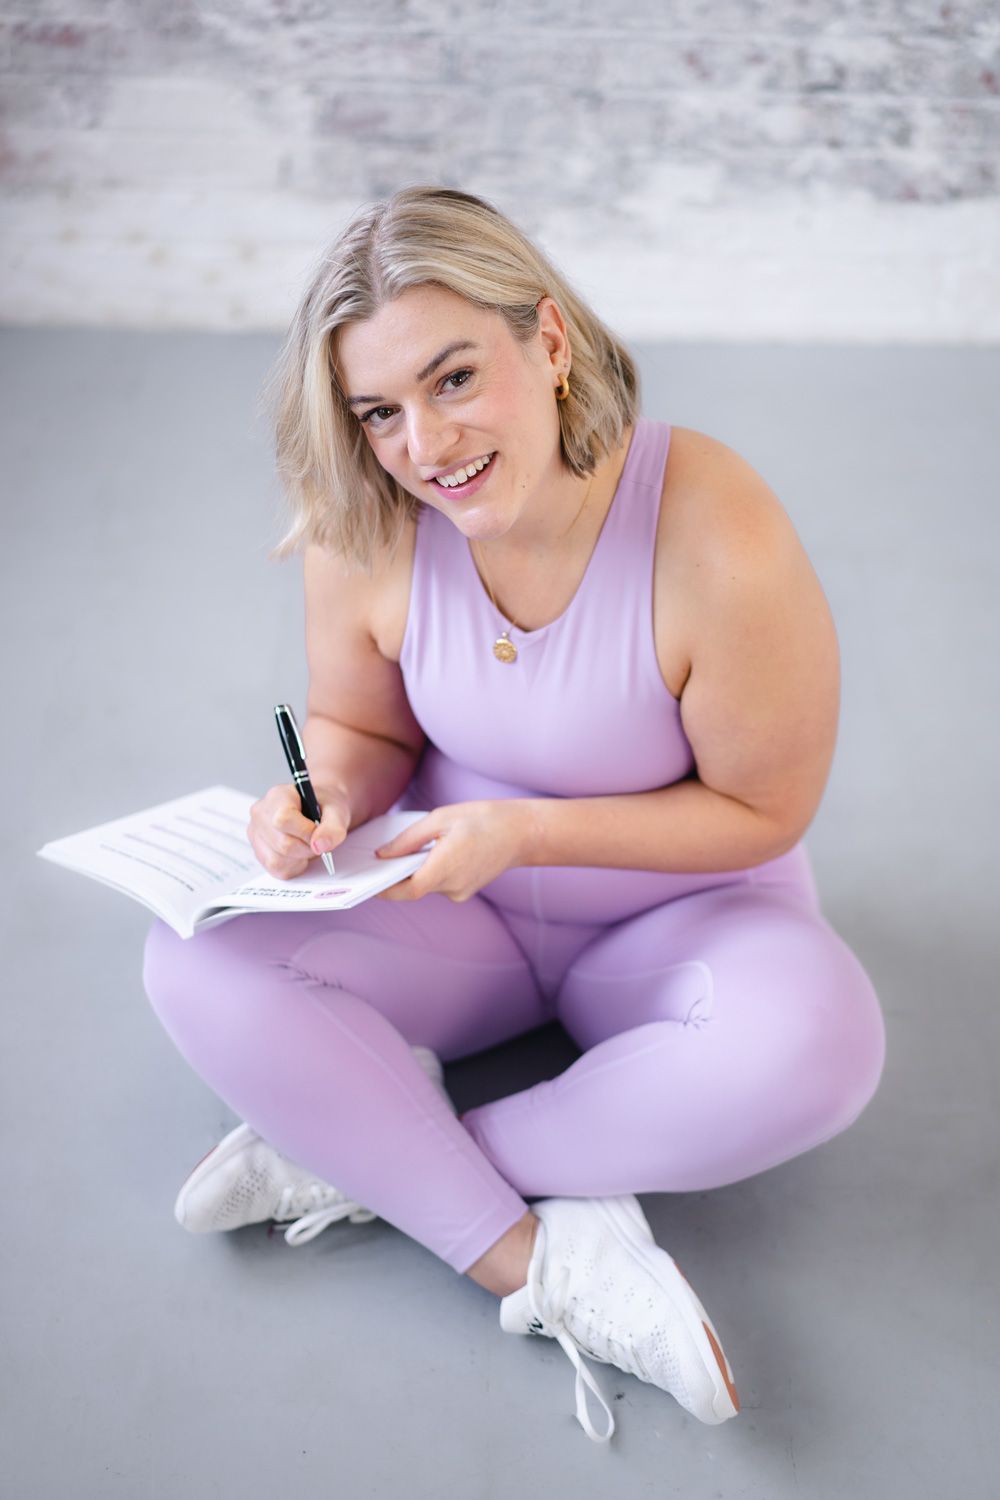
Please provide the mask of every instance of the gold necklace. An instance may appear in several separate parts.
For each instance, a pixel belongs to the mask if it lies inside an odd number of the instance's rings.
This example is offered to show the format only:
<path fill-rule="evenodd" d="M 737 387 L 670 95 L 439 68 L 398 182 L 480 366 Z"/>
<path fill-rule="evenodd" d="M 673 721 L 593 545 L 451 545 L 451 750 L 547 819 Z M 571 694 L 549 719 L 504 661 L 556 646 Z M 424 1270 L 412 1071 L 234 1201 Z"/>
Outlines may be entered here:
<path fill-rule="evenodd" d="M 470 539 L 468 544 L 474 560 L 482 571 L 484 581 L 493 607 L 507 622 L 507 626 L 493 642 L 492 649 L 494 656 L 501 662 L 512 663 L 517 660 L 518 653 L 517 648 L 510 638 L 509 632 L 511 628 L 522 629 L 515 621 L 501 610 L 495 598 L 485 565 L 477 556 L 473 548 L 473 543 Z M 580 508 L 570 525 L 556 540 L 562 540 L 576 524 L 586 505 L 596 476 L 592 475 Z"/>

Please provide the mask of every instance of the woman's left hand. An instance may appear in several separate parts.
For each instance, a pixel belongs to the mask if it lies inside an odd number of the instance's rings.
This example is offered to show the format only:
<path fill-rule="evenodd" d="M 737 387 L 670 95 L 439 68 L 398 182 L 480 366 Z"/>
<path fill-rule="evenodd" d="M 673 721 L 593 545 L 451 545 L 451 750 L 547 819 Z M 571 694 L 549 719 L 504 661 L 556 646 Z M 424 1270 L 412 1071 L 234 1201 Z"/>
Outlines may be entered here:
<path fill-rule="evenodd" d="M 383 900 L 415 900 L 432 893 L 442 893 L 457 903 L 466 901 L 505 870 L 523 862 L 529 816 L 525 805 L 513 799 L 472 801 L 437 808 L 376 851 L 378 855 L 393 857 L 417 852 L 432 839 L 437 840 L 420 868 L 412 875 L 379 894 Z"/>

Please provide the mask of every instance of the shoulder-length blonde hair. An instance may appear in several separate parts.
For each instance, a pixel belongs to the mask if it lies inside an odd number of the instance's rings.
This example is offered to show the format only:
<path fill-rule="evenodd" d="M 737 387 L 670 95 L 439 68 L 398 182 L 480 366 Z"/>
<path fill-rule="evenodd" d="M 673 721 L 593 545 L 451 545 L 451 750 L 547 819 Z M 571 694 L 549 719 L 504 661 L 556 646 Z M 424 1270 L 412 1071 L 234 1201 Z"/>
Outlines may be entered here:
<path fill-rule="evenodd" d="M 398 484 L 378 462 L 334 377 L 335 339 L 340 326 L 368 319 L 408 288 L 432 282 L 503 318 L 515 340 L 526 344 L 539 329 L 537 302 L 547 294 L 556 301 L 565 320 L 572 356 L 569 397 L 558 403 L 563 465 L 579 477 L 593 472 L 601 455 L 615 451 L 639 411 L 639 375 L 630 353 L 573 290 L 542 252 L 492 204 L 472 194 L 436 186 L 411 186 L 359 211 L 320 259 L 262 394 L 274 424 L 277 471 L 294 520 L 269 557 L 280 561 L 309 542 L 327 547 L 371 574 L 378 552 L 396 547 L 408 517 L 416 517 L 422 503 Z"/>

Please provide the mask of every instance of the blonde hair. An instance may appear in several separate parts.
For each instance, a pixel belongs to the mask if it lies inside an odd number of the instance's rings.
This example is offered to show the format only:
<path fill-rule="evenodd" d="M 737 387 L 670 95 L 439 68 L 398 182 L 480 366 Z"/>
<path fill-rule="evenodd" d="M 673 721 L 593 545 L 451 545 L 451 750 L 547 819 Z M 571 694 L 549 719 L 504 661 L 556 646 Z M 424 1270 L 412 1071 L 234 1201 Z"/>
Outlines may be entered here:
<path fill-rule="evenodd" d="M 411 186 L 359 211 L 319 260 L 262 394 L 274 427 L 277 471 L 294 520 L 269 556 L 280 561 L 310 542 L 334 550 L 370 573 L 379 550 L 396 548 L 408 518 L 417 516 L 422 502 L 401 487 L 376 459 L 334 376 L 335 337 L 340 327 L 369 318 L 411 286 L 437 284 L 502 317 L 515 340 L 525 345 L 539 330 L 538 301 L 548 294 L 564 317 L 572 356 L 569 397 L 558 402 L 563 464 L 578 477 L 593 473 L 601 455 L 615 451 L 639 410 L 639 375 L 632 357 L 540 250 L 490 202 L 471 194 L 436 186 Z"/>

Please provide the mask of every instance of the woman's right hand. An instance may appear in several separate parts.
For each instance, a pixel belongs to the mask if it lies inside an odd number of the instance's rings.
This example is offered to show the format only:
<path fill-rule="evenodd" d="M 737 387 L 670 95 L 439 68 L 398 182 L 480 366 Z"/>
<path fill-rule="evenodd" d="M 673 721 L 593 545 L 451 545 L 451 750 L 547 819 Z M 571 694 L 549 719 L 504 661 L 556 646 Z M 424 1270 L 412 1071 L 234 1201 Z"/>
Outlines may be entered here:
<path fill-rule="evenodd" d="M 349 831 L 351 813 L 346 794 L 340 789 L 314 788 L 323 815 L 319 825 L 302 813 L 299 792 L 293 784 L 280 784 L 270 788 L 251 808 L 247 835 L 256 856 L 269 873 L 279 879 L 290 879 L 304 873 L 312 859 L 317 858 L 322 851 L 314 846 L 320 841 L 331 851 L 341 844 Z"/>

